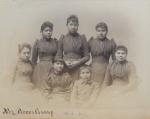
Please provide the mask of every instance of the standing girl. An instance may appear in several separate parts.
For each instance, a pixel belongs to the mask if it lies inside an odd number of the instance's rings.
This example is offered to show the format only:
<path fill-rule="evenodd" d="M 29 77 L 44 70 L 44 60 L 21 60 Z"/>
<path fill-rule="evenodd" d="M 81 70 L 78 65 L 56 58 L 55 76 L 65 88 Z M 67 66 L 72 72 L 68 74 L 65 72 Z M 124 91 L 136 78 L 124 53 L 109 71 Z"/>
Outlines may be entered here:
<path fill-rule="evenodd" d="M 96 36 L 97 34 L 96 38 L 93 38 L 93 37 L 89 40 L 88 45 L 89 43 L 89 48 L 92 58 L 92 79 L 97 82 L 98 82 L 100 86 L 101 88 L 102 82 L 103 82 L 106 69 L 109 62 L 110 57 L 113 53 L 115 49 L 116 45 L 116 44 L 113 39 L 111 40 L 110 40 L 107 38 L 108 28 L 106 23 L 102 22 L 100 23 L 98 23 L 95 28 L 96 30 Z"/>
<path fill-rule="evenodd" d="M 52 67 L 52 62 L 57 52 L 57 41 L 56 39 L 51 37 L 52 36 L 53 28 L 53 24 L 51 22 L 47 21 L 43 23 L 41 27 L 41 31 L 42 37 L 40 40 L 35 41 L 33 48 L 32 57 L 32 61 L 35 67 L 34 69 L 33 80 L 33 81 L 38 88 L 41 88 L 45 85 L 43 85 L 45 81 L 42 81 L 46 78 L 45 77 L 49 71 Z M 39 63 L 38 61 L 39 58 Z"/>
<path fill-rule="evenodd" d="M 88 47 L 87 40 L 86 41 L 85 35 L 81 35 L 77 32 L 78 30 L 79 24 L 78 17 L 74 15 L 72 15 L 67 18 L 67 23 L 68 33 L 66 35 L 62 35 L 60 38 L 58 45 L 58 48 L 57 57 L 63 58 L 69 70 L 69 72 L 72 76 L 74 80 L 78 78 L 78 71 L 79 67 L 86 63 L 89 59 Z"/>

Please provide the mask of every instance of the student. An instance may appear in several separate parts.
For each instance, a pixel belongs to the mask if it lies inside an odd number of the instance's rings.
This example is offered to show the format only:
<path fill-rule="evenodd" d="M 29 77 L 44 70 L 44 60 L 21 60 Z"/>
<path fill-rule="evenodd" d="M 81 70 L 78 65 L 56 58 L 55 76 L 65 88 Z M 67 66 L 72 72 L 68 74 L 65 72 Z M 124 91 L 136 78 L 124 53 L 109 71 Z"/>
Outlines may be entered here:
<path fill-rule="evenodd" d="M 99 92 L 99 87 L 98 83 L 92 81 L 91 78 L 91 72 L 92 74 L 90 67 L 88 66 L 84 66 L 80 68 L 79 76 L 79 80 L 76 80 L 74 84 L 71 96 L 71 102 L 73 105 L 79 107 L 77 106 L 81 107 L 79 106 L 83 107 L 92 106 L 96 100 L 97 97 Z"/>
<path fill-rule="evenodd" d="M 34 65 L 33 81 L 37 88 L 42 88 L 44 82 L 45 76 L 49 71 L 52 67 L 52 63 L 55 56 L 57 52 L 57 40 L 54 38 L 52 38 L 53 26 L 53 24 L 51 22 L 48 21 L 44 22 L 41 26 L 41 32 L 42 38 L 40 40 L 36 40 L 33 47 L 32 56 L 32 61 Z M 39 63 L 38 61 L 39 58 Z"/>
<path fill-rule="evenodd" d="M 69 102 L 70 100 L 70 96 L 72 85 L 72 81 L 73 81 L 71 77 L 68 72 L 65 71 L 65 67 L 63 59 L 55 59 L 54 62 L 52 70 L 49 73 L 48 78 L 45 83 L 46 83 L 45 89 L 44 89 L 47 94 L 48 98 L 51 99 L 51 103 L 52 101 L 57 105 L 61 105 L 62 102 L 64 104 Z"/>
<path fill-rule="evenodd" d="M 68 33 L 65 35 L 61 35 L 61 36 L 58 43 L 58 48 L 57 57 L 63 58 L 69 70 L 69 72 L 72 76 L 75 81 L 78 77 L 78 71 L 80 67 L 81 66 L 85 64 L 89 59 L 88 45 L 87 42 L 85 35 L 81 35 L 78 33 L 79 21 L 77 16 L 76 15 L 72 15 L 67 18 L 67 25 Z"/>
<path fill-rule="evenodd" d="M 116 49 L 115 54 L 115 58 L 116 60 L 109 64 L 107 68 L 106 74 L 105 75 L 104 84 L 105 86 L 109 86 L 110 87 L 112 91 L 120 93 L 126 92 L 130 90 L 134 87 L 136 86 L 137 82 L 136 71 L 135 67 L 133 63 L 127 60 L 127 55 L 128 51 L 126 47 L 121 45 L 119 45 Z"/>
<path fill-rule="evenodd" d="M 92 65 L 91 63 L 92 71 L 92 80 L 99 83 L 100 86 L 100 88 L 103 82 L 106 69 L 109 62 L 110 56 L 113 56 L 113 53 L 116 47 L 116 44 L 114 40 L 112 39 L 110 40 L 107 38 L 108 28 L 107 24 L 103 22 L 101 22 L 97 24 L 95 28 L 96 30 L 96 37 L 91 37 L 89 41 L 88 40 L 89 50 L 90 51 L 92 58 Z M 112 57 L 113 59 L 115 58 L 113 57 Z"/>
<path fill-rule="evenodd" d="M 12 82 L 14 88 L 19 91 L 30 90 L 34 88 L 33 83 L 32 85 L 31 79 L 33 71 L 33 69 L 30 59 L 31 52 L 31 48 L 30 44 L 26 43 L 24 43 L 18 46 L 18 59 L 17 64 L 15 70 L 15 71 Z"/>

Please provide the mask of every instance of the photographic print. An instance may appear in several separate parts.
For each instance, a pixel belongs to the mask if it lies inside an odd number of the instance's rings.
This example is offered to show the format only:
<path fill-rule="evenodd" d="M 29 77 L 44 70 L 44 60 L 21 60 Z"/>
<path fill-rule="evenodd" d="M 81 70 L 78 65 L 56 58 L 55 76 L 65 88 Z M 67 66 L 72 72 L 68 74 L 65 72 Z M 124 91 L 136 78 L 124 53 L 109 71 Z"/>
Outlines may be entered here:
<path fill-rule="evenodd" d="M 0 71 L 0 118 L 9 119 L 82 119 L 150 119 L 150 89 L 149 85 L 150 55 L 149 51 L 150 27 L 150 2 L 147 0 L 142 1 L 128 0 L 105 0 L 62 0 L 64 1 L 56 0 L 0 0 L 0 52 L 1 56 Z"/>

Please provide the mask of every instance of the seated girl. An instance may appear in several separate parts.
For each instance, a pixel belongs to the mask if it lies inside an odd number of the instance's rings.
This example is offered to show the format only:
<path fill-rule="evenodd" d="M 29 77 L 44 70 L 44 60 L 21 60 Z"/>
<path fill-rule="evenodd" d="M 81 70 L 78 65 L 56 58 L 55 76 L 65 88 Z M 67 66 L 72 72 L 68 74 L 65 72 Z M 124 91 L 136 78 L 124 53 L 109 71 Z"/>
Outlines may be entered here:
<path fill-rule="evenodd" d="M 26 90 L 26 91 L 29 90 L 33 89 L 33 85 L 31 81 L 31 80 L 33 69 L 30 59 L 31 52 L 31 48 L 30 44 L 26 43 L 24 43 L 18 46 L 18 60 L 17 64 L 15 68 L 15 74 L 14 72 L 12 83 L 14 88 L 19 91 Z"/>
<path fill-rule="evenodd" d="M 108 65 L 107 70 L 105 75 L 104 84 L 106 86 L 110 86 L 116 88 L 118 89 L 116 91 L 121 93 L 124 92 L 128 91 L 132 88 L 136 86 L 137 82 L 136 72 L 135 67 L 133 63 L 127 60 L 127 55 L 128 51 L 126 47 L 121 45 L 117 47 L 115 53 L 115 61 L 114 61 L 110 64 Z"/>
<path fill-rule="evenodd" d="M 80 68 L 79 76 L 79 80 L 76 80 L 74 84 L 71 96 L 71 104 L 72 102 L 73 106 L 77 106 L 77 107 L 79 106 L 84 107 L 91 106 L 95 102 L 99 92 L 99 88 L 98 83 L 92 81 L 91 78 L 91 68 L 88 66 L 84 66 Z"/>
<path fill-rule="evenodd" d="M 70 94 L 72 85 L 72 81 L 73 81 L 70 75 L 68 74 L 70 73 L 65 72 L 65 67 L 63 59 L 58 59 L 58 58 L 54 60 L 53 69 L 49 72 L 48 77 L 48 78 L 45 83 L 46 84 L 45 91 L 46 92 L 48 93 L 48 97 L 51 101 L 52 103 L 54 100 L 54 103 L 60 105 L 58 104 L 64 103 L 68 103 L 70 99 Z"/>

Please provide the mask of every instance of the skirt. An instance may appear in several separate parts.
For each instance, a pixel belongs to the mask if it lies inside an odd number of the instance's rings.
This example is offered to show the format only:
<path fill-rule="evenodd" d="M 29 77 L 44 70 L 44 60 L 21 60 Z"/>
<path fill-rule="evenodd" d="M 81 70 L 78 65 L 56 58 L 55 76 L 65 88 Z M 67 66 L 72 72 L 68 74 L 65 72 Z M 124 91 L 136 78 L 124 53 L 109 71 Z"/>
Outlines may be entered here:
<path fill-rule="evenodd" d="M 108 63 L 94 62 L 93 62 L 91 66 L 92 72 L 92 80 L 99 84 L 101 86 L 103 82 L 106 70 Z"/>
<path fill-rule="evenodd" d="M 45 81 L 47 78 L 49 73 L 53 66 L 52 61 L 40 61 L 35 67 L 33 74 L 33 79 L 32 77 L 33 82 L 37 88 L 42 89 L 45 87 Z"/>

